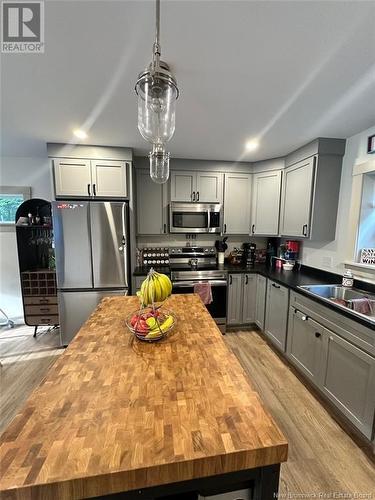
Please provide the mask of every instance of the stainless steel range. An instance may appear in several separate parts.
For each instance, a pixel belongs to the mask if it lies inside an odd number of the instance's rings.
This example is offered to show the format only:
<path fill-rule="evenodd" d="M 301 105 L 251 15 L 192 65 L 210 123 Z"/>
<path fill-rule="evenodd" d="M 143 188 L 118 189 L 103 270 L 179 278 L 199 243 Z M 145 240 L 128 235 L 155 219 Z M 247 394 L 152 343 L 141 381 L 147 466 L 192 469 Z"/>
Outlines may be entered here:
<path fill-rule="evenodd" d="M 173 287 L 173 293 L 194 293 L 194 284 L 207 282 L 211 283 L 213 302 L 205 306 L 218 325 L 220 330 L 225 334 L 227 301 L 227 271 L 217 270 L 216 249 L 213 247 L 175 247 L 169 249 L 169 257 Z"/>

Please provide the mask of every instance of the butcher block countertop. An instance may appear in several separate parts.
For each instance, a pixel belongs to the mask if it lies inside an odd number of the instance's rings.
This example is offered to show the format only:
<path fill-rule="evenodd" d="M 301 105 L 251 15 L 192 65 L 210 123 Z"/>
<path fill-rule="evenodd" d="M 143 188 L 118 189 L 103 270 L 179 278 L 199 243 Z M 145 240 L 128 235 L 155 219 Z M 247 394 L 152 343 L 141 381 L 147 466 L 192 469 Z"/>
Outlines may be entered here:
<path fill-rule="evenodd" d="M 74 499 L 127 491 L 276 464 L 287 460 L 287 442 L 261 402 L 234 354 L 229 350 L 214 322 L 196 294 L 171 296 L 167 305 L 178 315 L 178 324 L 169 337 L 153 344 L 135 340 L 124 324 L 125 317 L 139 305 L 136 297 L 109 297 L 104 299 L 79 332 L 74 340 L 49 371 L 40 386 L 36 389 L 2 436 L 0 442 L 0 496 L 2 500 L 39 498 Z"/>

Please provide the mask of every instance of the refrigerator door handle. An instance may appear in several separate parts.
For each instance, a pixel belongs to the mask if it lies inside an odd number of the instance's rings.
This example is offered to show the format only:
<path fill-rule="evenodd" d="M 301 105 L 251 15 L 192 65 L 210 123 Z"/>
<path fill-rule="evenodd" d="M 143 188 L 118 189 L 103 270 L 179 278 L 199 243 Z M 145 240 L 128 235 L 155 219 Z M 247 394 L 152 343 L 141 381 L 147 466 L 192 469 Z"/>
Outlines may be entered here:
<path fill-rule="evenodd" d="M 122 242 L 122 247 L 124 262 L 124 272 L 125 276 L 124 277 L 125 287 L 127 288 L 129 287 L 128 280 L 128 268 L 127 247 L 127 243 L 126 239 L 128 235 L 127 226 L 127 207 L 126 203 L 123 203 L 122 212 L 122 227 L 123 231 Z"/>

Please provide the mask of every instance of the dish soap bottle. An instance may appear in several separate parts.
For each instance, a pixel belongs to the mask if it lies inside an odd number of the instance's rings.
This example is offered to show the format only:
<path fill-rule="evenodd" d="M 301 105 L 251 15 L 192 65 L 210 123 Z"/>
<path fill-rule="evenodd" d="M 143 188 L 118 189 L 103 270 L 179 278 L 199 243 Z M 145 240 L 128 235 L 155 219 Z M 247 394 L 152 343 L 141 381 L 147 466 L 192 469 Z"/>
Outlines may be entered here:
<path fill-rule="evenodd" d="M 342 286 L 345 287 L 349 288 L 353 287 L 354 281 L 354 279 L 352 271 L 348 269 L 345 272 L 342 279 Z"/>

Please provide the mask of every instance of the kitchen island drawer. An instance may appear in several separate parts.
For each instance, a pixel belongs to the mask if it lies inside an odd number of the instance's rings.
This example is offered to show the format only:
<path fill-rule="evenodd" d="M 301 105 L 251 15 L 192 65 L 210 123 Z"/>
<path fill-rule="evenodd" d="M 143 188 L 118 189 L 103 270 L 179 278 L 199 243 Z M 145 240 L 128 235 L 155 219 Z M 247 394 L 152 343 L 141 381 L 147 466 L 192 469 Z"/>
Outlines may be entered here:
<path fill-rule="evenodd" d="M 58 315 L 58 308 L 57 304 L 47 304 L 45 305 L 26 305 L 25 308 L 25 312 L 27 316 L 32 315 Z"/>
<path fill-rule="evenodd" d="M 40 296 L 25 296 L 24 299 L 24 304 L 27 305 L 38 305 L 53 304 L 57 304 L 57 297 L 56 295 L 52 296 L 42 296 L 38 295 Z"/>
<path fill-rule="evenodd" d="M 26 315 L 25 317 L 25 321 L 28 326 L 32 326 L 53 325 L 58 325 L 59 323 L 59 316 L 57 315 L 34 315 L 36 316 L 30 315 Z"/>

